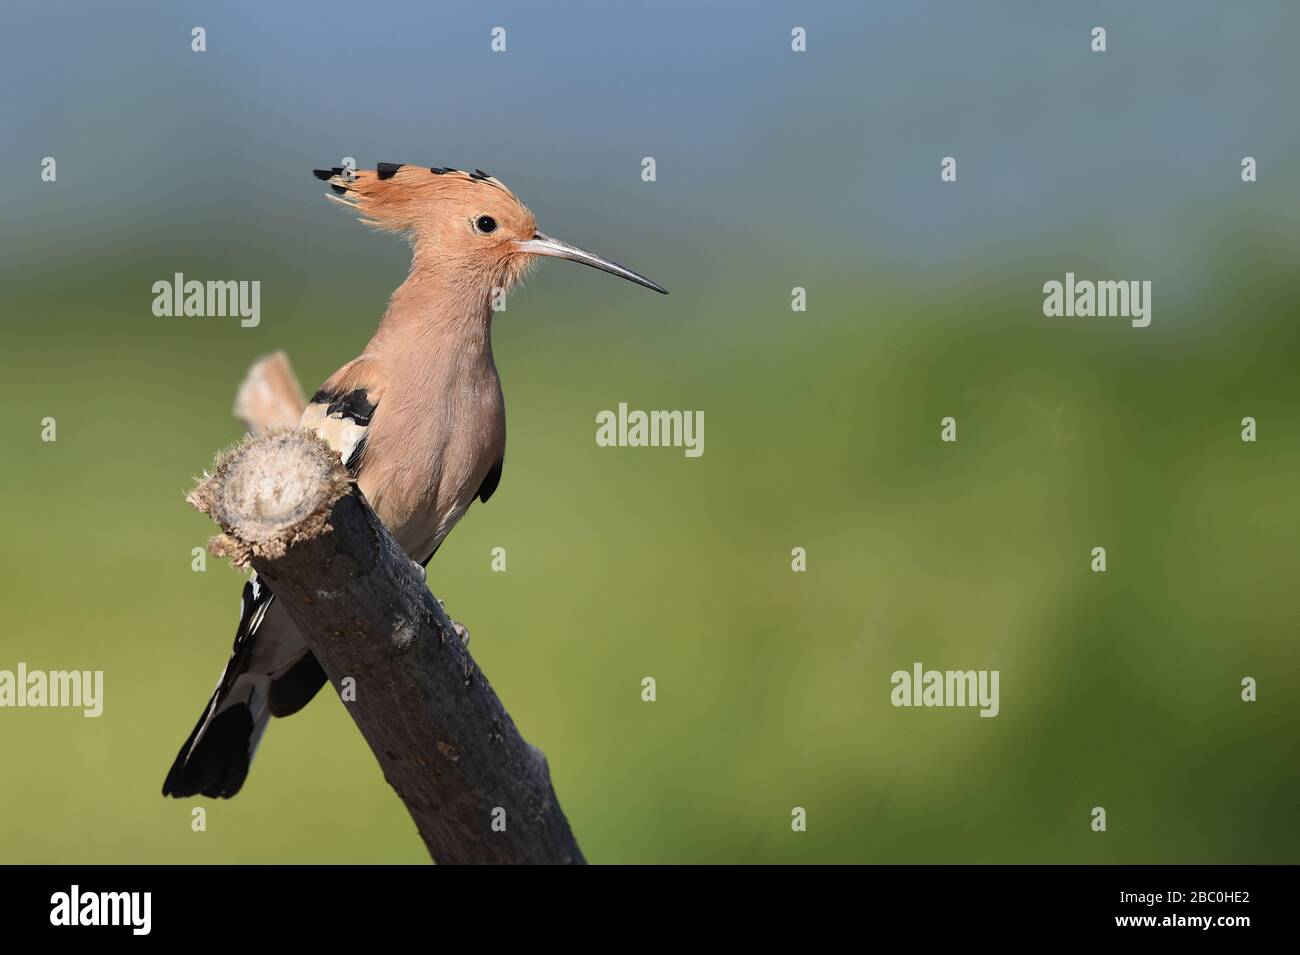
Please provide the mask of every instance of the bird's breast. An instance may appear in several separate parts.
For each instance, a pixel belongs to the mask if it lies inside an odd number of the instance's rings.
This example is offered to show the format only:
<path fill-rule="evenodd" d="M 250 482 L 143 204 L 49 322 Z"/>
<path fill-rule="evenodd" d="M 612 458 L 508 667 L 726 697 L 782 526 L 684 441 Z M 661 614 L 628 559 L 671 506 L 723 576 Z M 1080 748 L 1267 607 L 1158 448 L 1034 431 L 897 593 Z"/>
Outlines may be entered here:
<path fill-rule="evenodd" d="M 413 560 L 424 562 L 466 512 L 487 475 L 504 454 L 505 436 L 504 403 L 494 370 L 488 381 L 461 381 L 437 395 L 437 401 L 386 394 L 384 403 L 376 412 L 367 440 L 366 458 L 357 483 L 395 538 Z"/>

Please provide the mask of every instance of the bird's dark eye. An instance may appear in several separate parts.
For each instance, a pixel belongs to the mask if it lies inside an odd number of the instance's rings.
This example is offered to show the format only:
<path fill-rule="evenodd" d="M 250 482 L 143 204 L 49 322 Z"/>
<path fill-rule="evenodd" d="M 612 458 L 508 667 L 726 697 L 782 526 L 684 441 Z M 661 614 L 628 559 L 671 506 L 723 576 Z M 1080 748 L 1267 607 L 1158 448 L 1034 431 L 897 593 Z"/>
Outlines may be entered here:
<path fill-rule="evenodd" d="M 490 216 L 482 215 L 475 220 L 475 229 L 481 233 L 486 234 L 493 232 L 497 227 L 497 223 L 495 219 Z"/>

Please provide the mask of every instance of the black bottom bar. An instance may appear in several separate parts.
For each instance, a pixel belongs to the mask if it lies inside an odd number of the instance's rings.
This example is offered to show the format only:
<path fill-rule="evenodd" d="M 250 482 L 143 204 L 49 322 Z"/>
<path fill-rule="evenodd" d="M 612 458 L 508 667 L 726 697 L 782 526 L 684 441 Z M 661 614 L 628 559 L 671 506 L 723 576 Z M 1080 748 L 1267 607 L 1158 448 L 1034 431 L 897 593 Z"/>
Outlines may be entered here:
<path fill-rule="evenodd" d="M 874 935 L 922 930 L 926 938 L 1037 938 L 1041 932 L 1185 940 L 1197 935 L 1228 941 L 1242 933 L 1280 931 L 1288 921 L 1285 900 L 1295 874 L 1292 867 L 970 867 L 702 868 L 620 868 L 600 876 L 579 868 L 557 877 L 476 873 L 437 867 L 151 867 L 58 867 L 8 868 L 8 889 L 0 895 L 0 918 L 7 940 L 31 934 L 79 934 L 83 940 L 148 938 L 195 941 L 245 929 L 255 932 L 259 947 L 282 937 L 298 945 L 363 930 L 370 940 L 406 935 L 432 920 L 511 914 L 510 923 L 526 912 L 561 921 L 574 930 L 625 920 L 629 932 L 713 928 L 741 936 L 781 926 Z"/>

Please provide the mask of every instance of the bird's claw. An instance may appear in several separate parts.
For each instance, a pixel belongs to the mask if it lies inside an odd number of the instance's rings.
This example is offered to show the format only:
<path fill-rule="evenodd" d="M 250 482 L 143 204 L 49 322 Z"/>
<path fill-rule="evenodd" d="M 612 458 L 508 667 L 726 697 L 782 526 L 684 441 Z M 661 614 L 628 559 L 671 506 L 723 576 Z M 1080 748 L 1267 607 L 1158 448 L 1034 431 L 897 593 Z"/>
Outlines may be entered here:
<path fill-rule="evenodd" d="M 456 634 L 460 640 L 463 646 L 468 646 L 470 639 L 470 632 L 466 626 L 454 620 L 448 614 L 447 618 L 451 625 L 452 629 Z M 441 598 L 436 598 L 439 605 L 445 612 L 445 603 Z"/>

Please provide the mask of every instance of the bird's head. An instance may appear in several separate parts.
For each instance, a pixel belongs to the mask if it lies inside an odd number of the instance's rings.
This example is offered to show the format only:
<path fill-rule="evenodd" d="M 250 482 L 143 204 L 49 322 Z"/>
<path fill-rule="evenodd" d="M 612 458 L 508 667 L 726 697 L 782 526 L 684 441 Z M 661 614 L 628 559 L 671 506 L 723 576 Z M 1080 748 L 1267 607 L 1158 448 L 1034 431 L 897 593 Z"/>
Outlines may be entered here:
<path fill-rule="evenodd" d="M 376 169 L 349 172 L 340 167 L 313 172 L 331 186 L 330 198 L 357 211 L 368 225 L 408 235 L 413 245 L 415 263 L 445 270 L 451 268 L 480 278 L 488 285 L 510 288 L 539 257 L 557 257 L 589 265 L 667 295 L 668 291 L 649 279 L 608 259 L 540 233 L 532 213 L 502 182 L 478 170 L 470 173 L 450 168 L 380 163 Z"/>

